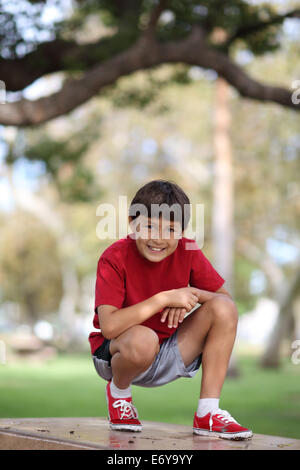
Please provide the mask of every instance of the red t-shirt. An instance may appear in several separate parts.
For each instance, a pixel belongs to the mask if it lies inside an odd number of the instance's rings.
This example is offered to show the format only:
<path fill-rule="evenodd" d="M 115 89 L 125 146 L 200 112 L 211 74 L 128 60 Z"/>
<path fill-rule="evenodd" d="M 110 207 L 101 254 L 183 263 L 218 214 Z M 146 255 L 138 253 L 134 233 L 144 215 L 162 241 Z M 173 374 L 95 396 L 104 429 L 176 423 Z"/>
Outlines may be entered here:
<path fill-rule="evenodd" d="M 100 330 L 99 319 L 95 309 L 100 305 L 112 305 L 119 309 L 133 305 L 153 296 L 158 292 L 190 286 L 205 290 L 214 292 L 220 288 L 225 281 L 217 272 L 199 248 L 196 241 L 185 237 L 179 238 L 176 250 L 160 262 L 153 262 L 142 256 L 138 250 L 132 233 L 114 243 L 104 250 L 98 261 L 95 291 L 95 302 L 93 326 Z M 162 323 L 160 319 L 163 309 L 141 324 L 152 329 L 157 333 L 160 343 L 175 332 L 176 328 L 168 328 L 167 322 Z M 103 342 L 104 338 L 101 332 L 91 332 L 89 338 L 92 355 Z M 189 247 L 193 246 L 197 249 L 185 249 L 187 242 Z"/>

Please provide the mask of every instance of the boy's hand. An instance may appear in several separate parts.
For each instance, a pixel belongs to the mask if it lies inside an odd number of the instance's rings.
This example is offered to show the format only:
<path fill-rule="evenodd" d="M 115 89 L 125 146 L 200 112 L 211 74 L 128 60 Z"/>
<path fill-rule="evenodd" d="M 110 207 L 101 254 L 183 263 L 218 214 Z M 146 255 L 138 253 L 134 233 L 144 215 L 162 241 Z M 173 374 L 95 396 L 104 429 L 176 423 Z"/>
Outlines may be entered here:
<path fill-rule="evenodd" d="M 167 307 L 163 312 L 161 318 L 161 322 L 164 322 L 168 316 L 168 328 L 177 327 L 179 322 L 181 324 L 187 311 L 186 309 L 182 308 L 171 307 Z"/>
<path fill-rule="evenodd" d="M 198 302 L 198 298 L 200 290 L 196 288 L 192 287 L 186 287 L 184 288 L 174 289 L 164 292 L 167 296 L 167 306 L 164 310 L 161 317 L 161 321 L 164 322 L 168 316 L 168 327 L 177 327 L 178 323 L 183 321 L 185 313 L 193 308 Z"/>
<path fill-rule="evenodd" d="M 188 311 L 192 309 L 198 302 L 201 294 L 201 290 L 197 288 L 193 287 L 185 287 L 183 288 L 173 289 L 160 293 L 164 295 L 165 304 L 165 308 L 170 307 L 174 307 L 183 308 Z"/>

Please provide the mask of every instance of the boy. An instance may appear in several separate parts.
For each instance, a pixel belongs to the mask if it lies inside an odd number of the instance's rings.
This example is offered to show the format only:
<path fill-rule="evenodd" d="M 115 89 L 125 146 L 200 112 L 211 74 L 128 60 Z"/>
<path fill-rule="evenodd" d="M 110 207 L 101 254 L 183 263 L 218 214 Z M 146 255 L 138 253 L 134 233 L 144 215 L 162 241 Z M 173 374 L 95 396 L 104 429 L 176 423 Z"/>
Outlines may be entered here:
<path fill-rule="evenodd" d="M 238 318 L 237 310 L 231 296 L 223 286 L 224 280 L 216 271 L 201 251 L 195 241 L 184 237 L 184 231 L 188 225 L 190 201 L 182 189 L 175 183 L 163 180 L 154 180 L 141 187 L 131 202 L 129 221 L 130 226 L 135 232 L 109 246 L 102 254 L 98 262 L 95 295 L 95 313 L 93 325 L 102 332 L 92 332 L 89 337 L 94 364 L 99 375 L 108 381 L 106 391 L 110 428 L 118 430 L 141 431 L 142 427 L 131 396 L 131 384 L 147 387 L 160 386 L 181 377 L 194 377 L 202 363 L 202 379 L 198 409 L 194 415 L 193 432 L 200 435 L 214 435 L 227 439 L 246 439 L 252 437 L 252 431 L 238 424 L 228 412 L 219 408 L 219 399 L 235 338 Z M 163 216 L 153 217 L 154 204 L 170 207 L 174 205 L 182 210 Z M 137 205 L 146 209 L 135 214 L 132 209 Z M 186 313 L 193 309 L 199 303 L 199 307 L 184 318 Z"/>

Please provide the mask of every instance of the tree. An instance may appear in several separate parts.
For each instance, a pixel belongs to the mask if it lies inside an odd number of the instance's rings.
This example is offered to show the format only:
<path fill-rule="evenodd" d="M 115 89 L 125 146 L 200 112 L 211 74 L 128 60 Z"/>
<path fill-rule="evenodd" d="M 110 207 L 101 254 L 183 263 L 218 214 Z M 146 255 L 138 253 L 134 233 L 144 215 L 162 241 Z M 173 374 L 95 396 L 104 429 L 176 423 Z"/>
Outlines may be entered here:
<path fill-rule="evenodd" d="M 176 0 L 75 0 L 73 10 L 54 23 L 43 24 L 42 17 L 50 3 L 46 0 L 25 0 L 12 8 L 13 0 L 1 0 L 2 19 L 1 44 L 1 77 L 8 91 L 20 92 L 41 77 L 58 72 L 63 72 L 65 79 L 59 91 L 33 101 L 25 98 L 21 94 L 19 98 L 0 106 L 0 124 L 21 126 L 36 125 L 70 112 L 101 92 L 105 92 L 105 87 L 114 85 L 120 77 L 168 63 L 183 63 L 189 66 L 195 65 L 214 70 L 239 92 L 241 96 L 261 101 L 270 101 L 296 110 L 300 109 L 299 99 L 292 100 L 293 90 L 260 82 L 251 77 L 232 57 L 237 48 L 245 48 L 256 55 L 274 51 L 280 47 L 280 28 L 286 18 L 300 19 L 300 8 L 279 13 L 270 5 L 256 6 L 243 0 L 190 0 L 183 2 Z M 92 17 L 98 26 L 99 34 L 98 39 L 89 40 L 88 24 Z M 212 33 L 218 27 L 226 31 L 226 39 L 221 43 L 214 44 Z M 30 42 L 23 31 L 26 21 L 31 31 Z M 58 11 L 63 11 L 63 1 L 55 0 Z M 88 38 L 82 40 L 84 33 Z"/>
<path fill-rule="evenodd" d="M 1 230 L 0 243 L 0 279 L 2 299 L 17 302 L 22 306 L 23 321 L 27 322 L 32 326 L 42 315 L 54 313 L 59 305 L 62 294 L 62 283 L 61 266 L 55 238 L 49 232 L 46 227 L 28 213 L 24 211 L 17 211 L 10 216 Z"/>
<path fill-rule="evenodd" d="M 114 200 L 116 194 L 132 194 L 138 183 L 142 184 L 148 178 L 161 176 L 177 178 L 195 202 L 205 202 L 205 252 L 213 259 L 213 251 L 210 239 L 210 215 L 213 211 L 211 197 L 213 181 L 212 160 L 214 156 L 212 150 L 213 122 L 211 118 L 217 79 L 215 74 L 208 74 L 203 70 L 195 69 L 197 79 L 190 81 L 183 94 L 181 85 L 187 83 L 186 65 L 165 65 L 152 71 L 142 71 L 119 80 L 118 85 L 70 117 L 53 121 L 44 126 L 27 130 L 26 134 L 30 149 L 26 154 L 27 158 L 42 158 L 51 174 L 58 179 L 59 196 L 70 203 L 69 192 L 65 192 L 63 184 L 71 173 L 70 163 L 78 164 L 81 160 L 73 159 L 72 154 L 83 147 L 81 143 L 92 140 L 86 133 L 92 123 L 85 120 L 97 109 L 92 119 L 101 124 L 96 128 L 97 140 L 85 154 L 83 163 L 96 177 L 96 182 L 107 189 L 106 197 Z M 270 104 L 262 104 L 240 99 L 231 87 L 230 92 L 230 109 L 232 116 L 230 131 L 234 157 L 236 251 L 235 256 L 235 296 L 240 314 L 252 308 L 258 295 L 248 291 L 251 271 L 260 269 L 267 279 L 264 295 L 277 299 L 276 293 L 280 292 L 283 282 L 288 286 L 293 280 L 296 266 L 290 263 L 281 267 L 265 248 L 269 238 L 278 238 L 277 229 L 281 227 L 284 231 L 285 240 L 294 246 L 299 228 L 297 178 L 300 163 L 298 142 L 299 116 L 290 109 Z M 286 40 L 283 49 L 274 54 L 271 63 L 268 56 L 253 60 L 246 66 L 250 74 L 262 77 L 270 75 L 275 76 L 277 83 L 286 82 L 293 76 L 297 76 L 297 46 Z M 90 239 L 94 240 L 94 212 L 91 224 L 79 221 L 72 234 L 80 227 L 91 227 Z M 93 255 L 88 259 L 80 253 L 80 259 L 93 270 Z M 62 218 L 74 214 L 75 205 L 66 207 Z M 143 145 L 146 140 L 152 141 L 150 152 Z M 90 204 L 82 203 L 81 210 L 85 214 Z M 83 200 L 89 195 L 93 197 L 89 186 Z M 54 134 L 46 135 L 44 130 L 51 130 Z M 171 70 L 175 70 L 173 84 Z"/>
<path fill-rule="evenodd" d="M 91 226 L 94 219 L 94 209 L 87 207 L 91 199 L 103 194 L 92 178 L 93 173 L 80 161 L 86 150 L 87 140 L 92 138 L 91 129 L 86 129 L 77 135 L 73 125 L 72 129 L 67 139 L 58 140 L 43 132 L 34 131 L 34 138 L 21 130 L 13 129 L 7 141 L 6 157 L 0 173 L 9 181 L 15 209 L 8 217 L 3 217 L 3 226 L 0 236 L 0 280 L 3 299 L 19 303 L 23 315 L 22 320 L 33 326 L 35 322 L 45 315 L 51 314 L 52 319 L 59 323 L 59 334 L 56 339 L 60 347 L 65 348 L 78 342 L 78 332 L 76 328 L 76 317 L 80 304 L 81 287 L 80 282 L 86 273 L 90 271 L 90 258 L 95 259 L 96 246 L 89 246 L 89 250 L 83 249 L 79 235 L 78 224 Z M 47 173 L 46 181 L 41 180 L 37 191 L 31 191 L 15 183 L 13 176 L 14 164 L 23 157 L 28 145 L 32 159 L 42 157 Z M 85 173 L 88 177 L 88 181 L 82 181 L 74 169 L 75 165 L 86 168 Z"/>
<path fill-rule="evenodd" d="M 299 285 L 299 258 L 284 260 L 284 255 L 284 243 L 299 253 L 299 191 L 297 183 L 300 162 L 298 140 L 299 118 L 289 111 L 269 106 L 255 106 L 251 103 L 240 103 L 235 98 L 231 106 L 238 132 L 232 132 L 233 145 L 235 149 L 235 171 L 236 193 L 235 222 L 236 234 L 236 256 L 253 263 L 253 268 L 265 274 L 266 285 L 258 295 L 267 295 L 277 302 L 280 310 L 277 323 L 268 340 L 260 364 L 264 367 L 279 367 L 282 350 L 283 340 L 287 339 L 291 342 L 294 337 L 293 324 L 296 320 L 297 310 L 296 302 L 298 293 L 295 286 Z M 278 74 L 277 79 L 282 80 L 286 75 L 294 74 L 288 64 L 292 64 L 294 55 L 294 46 L 292 42 L 286 49 L 288 54 L 285 58 L 282 52 L 274 57 L 271 70 L 268 62 L 253 63 L 251 68 L 255 73 L 255 67 L 259 67 L 262 75 L 271 71 Z M 269 241 L 277 243 L 277 252 L 269 250 Z M 239 296 L 243 292 L 239 284 Z"/>

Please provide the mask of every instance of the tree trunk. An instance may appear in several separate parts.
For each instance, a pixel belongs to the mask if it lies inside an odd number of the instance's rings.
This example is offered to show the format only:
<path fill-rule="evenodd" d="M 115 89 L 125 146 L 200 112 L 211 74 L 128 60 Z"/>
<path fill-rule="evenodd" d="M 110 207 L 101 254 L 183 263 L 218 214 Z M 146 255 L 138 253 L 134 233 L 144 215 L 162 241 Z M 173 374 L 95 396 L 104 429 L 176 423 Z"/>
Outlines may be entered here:
<path fill-rule="evenodd" d="M 217 270 L 226 281 L 226 287 L 233 297 L 234 296 L 233 273 L 233 251 L 234 237 L 233 228 L 234 224 L 233 217 L 233 179 L 232 156 L 232 148 L 229 134 L 231 119 L 229 107 L 230 89 L 228 85 L 222 78 L 218 78 L 216 86 L 215 124 L 214 129 L 214 148 L 215 152 L 213 194 L 212 223 L 212 237 L 214 260 L 214 264 Z M 227 375 L 233 377 L 239 376 L 235 355 L 232 353 L 229 365 Z"/>
<path fill-rule="evenodd" d="M 293 305 L 295 300 L 299 297 L 300 283 L 300 269 L 291 284 L 286 288 L 284 293 L 280 302 L 280 308 L 279 315 L 270 337 L 269 343 L 260 361 L 260 365 L 265 368 L 279 368 L 280 364 L 280 349 L 283 338 L 289 336 L 290 330 L 290 324 L 293 323 Z"/>
<path fill-rule="evenodd" d="M 228 106 L 229 102 L 229 94 L 230 90 L 228 85 L 222 78 L 218 78 L 216 86 L 215 132 L 214 137 L 215 160 L 214 165 L 213 201 L 212 220 L 212 236 L 214 260 L 217 269 L 226 280 L 226 285 L 233 296 L 233 205 L 232 150 L 229 133 L 231 119 Z"/>

